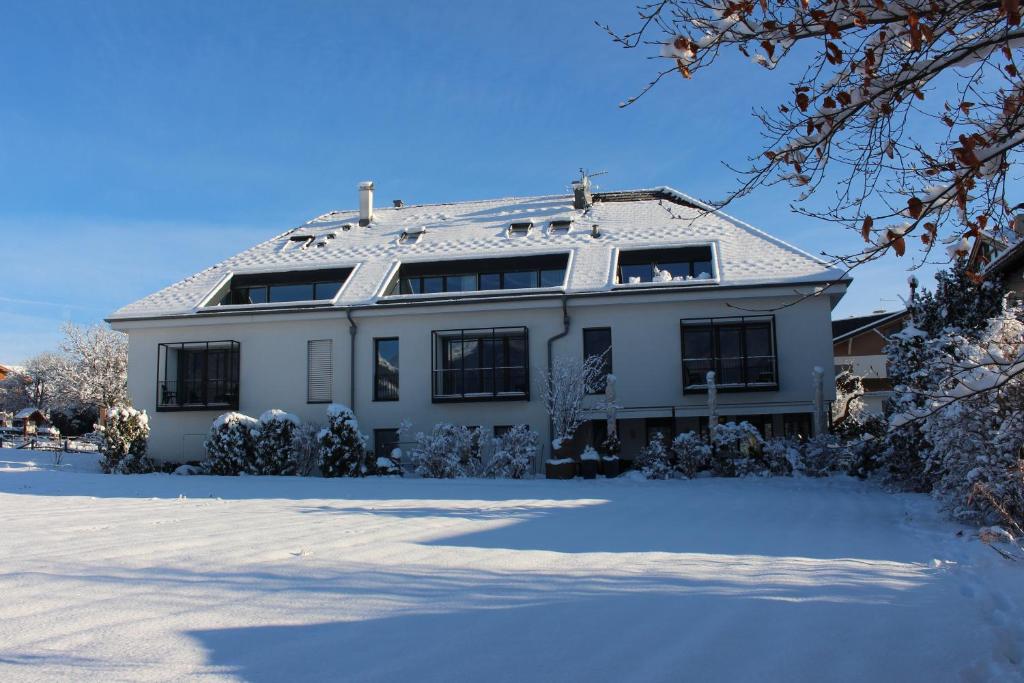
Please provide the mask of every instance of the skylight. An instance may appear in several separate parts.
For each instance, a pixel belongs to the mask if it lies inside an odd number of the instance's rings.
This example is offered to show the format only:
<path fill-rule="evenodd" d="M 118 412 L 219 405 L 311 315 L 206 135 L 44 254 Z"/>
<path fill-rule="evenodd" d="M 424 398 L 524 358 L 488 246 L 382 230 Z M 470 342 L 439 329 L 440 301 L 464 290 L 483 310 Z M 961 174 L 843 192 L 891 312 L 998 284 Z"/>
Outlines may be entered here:
<path fill-rule="evenodd" d="M 572 230 L 573 220 L 571 217 L 565 217 L 563 218 L 556 218 L 550 221 L 548 230 L 549 234 L 559 235 L 563 234 L 567 234 Z"/>
<path fill-rule="evenodd" d="M 398 241 L 399 244 L 406 245 L 416 244 L 426 232 L 426 228 L 422 226 L 413 226 L 405 229 L 401 234 Z"/>
<path fill-rule="evenodd" d="M 531 232 L 535 222 L 531 219 L 530 220 L 524 221 L 512 222 L 507 229 L 507 233 L 509 237 L 521 237 L 526 236 Z"/>

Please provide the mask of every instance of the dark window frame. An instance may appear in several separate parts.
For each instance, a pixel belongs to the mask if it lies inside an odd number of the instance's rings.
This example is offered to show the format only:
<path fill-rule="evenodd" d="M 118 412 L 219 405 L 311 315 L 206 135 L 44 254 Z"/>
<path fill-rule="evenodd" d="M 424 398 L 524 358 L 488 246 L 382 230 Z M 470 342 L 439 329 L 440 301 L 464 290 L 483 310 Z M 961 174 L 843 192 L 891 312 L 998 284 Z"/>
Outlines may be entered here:
<path fill-rule="evenodd" d="M 373 359 L 374 365 L 373 402 L 392 402 L 400 400 L 400 337 L 377 337 L 373 338 Z M 399 359 L 399 365 L 396 369 L 396 374 L 394 380 L 394 387 L 393 391 L 382 391 L 386 388 L 382 382 L 379 346 L 383 342 L 395 342 L 398 347 L 397 352 Z"/>
<path fill-rule="evenodd" d="M 606 389 L 606 376 L 613 373 L 613 343 L 612 328 L 608 326 L 582 328 L 582 351 L 584 360 L 590 355 L 600 355 L 604 358 L 606 371 L 598 386 L 592 391 L 588 391 L 588 394 L 595 395 L 604 393 Z M 588 332 L 607 332 L 609 341 L 607 349 L 600 354 L 588 354 L 587 343 L 587 338 Z"/>
<path fill-rule="evenodd" d="M 400 448 L 400 430 L 397 428 L 377 428 L 373 430 L 374 440 L 374 458 L 385 457 L 389 457 L 394 448 Z M 393 435 L 393 441 L 385 441 L 381 438 L 383 434 L 389 434 Z M 390 449 L 382 453 L 382 447 L 386 444 L 391 445 Z"/>
<path fill-rule="evenodd" d="M 155 408 L 157 412 L 170 412 L 224 410 L 238 410 L 240 387 L 240 342 L 233 340 L 212 340 L 208 341 L 170 342 L 159 343 L 157 350 L 157 375 Z M 181 354 L 203 353 L 202 374 L 200 378 L 183 379 Z M 211 380 L 209 376 L 211 351 L 219 355 L 224 354 L 226 378 Z M 168 379 L 171 351 L 177 352 L 175 380 Z M 211 400 L 211 382 L 224 384 L 219 393 L 223 400 Z M 191 395 L 200 394 L 203 400 L 183 400 L 186 394 L 185 383 L 192 385 L 189 391 Z"/>
<path fill-rule="evenodd" d="M 530 401 L 530 352 L 528 327 L 522 326 L 505 326 L 507 327 L 461 328 L 431 331 L 431 398 L 433 403 L 477 402 L 484 401 Z M 438 367 L 440 353 L 438 344 L 454 338 L 460 339 L 464 345 L 466 340 L 503 339 L 521 339 L 523 346 L 523 364 L 515 366 L 509 365 L 499 367 L 493 354 L 490 368 L 491 376 L 491 391 L 467 392 L 465 379 L 467 370 L 465 366 L 465 354 L 460 356 L 463 365 L 458 369 Z M 523 378 L 522 391 L 499 391 L 498 370 L 502 370 L 502 380 L 507 386 L 515 383 L 512 378 L 515 371 L 521 372 Z M 458 383 L 462 387 L 460 391 L 444 392 L 445 373 L 459 371 Z M 468 371 L 479 373 L 481 379 L 488 368 L 482 367 Z"/>
<path fill-rule="evenodd" d="M 685 318 L 680 320 L 680 357 L 683 394 L 699 394 L 708 393 L 706 384 L 687 384 L 687 361 L 702 360 L 698 357 L 688 358 L 686 348 L 686 328 L 691 330 L 704 328 L 711 330 L 712 354 L 710 359 L 716 374 L 716 387 L 719 392 L 766 391 L 778 391 L 780 386 L 779 380 L 780 376 L 776 332 L 775 315 L 768 316 L 740 316 L 713 318 Z M 741 370 L 743 379 L 741 382 L 722 383 L 718 381 L 723 375 L 719 328 L 738 326 L 744 331 L 740 336 L 741 344 L 741 354 L 735 358 L 742 360 Z M 770 356 L 750 356 L 747 352 L 747 326 L 758 325 L 768 323 L 770 332 L 771 352 Z M 770 358 L 774 382 L 751 382 L 748 376 L 751 358 Z"/>
<path fill-rule="evenodd" d="M 469 293 L 476 294 L 506 291 L 512 289 L 519 291 L 564 287 L 569 265 L 570 255 L 567 251 L 529 256 L 505 257 L 439 262 L 414 262 L 402 264 L 386 289 L 386 297 Z M 532 273 L 535 284 L 527 287 L 509 288 L 506 282 L 506 276 L 517 273 Z M 460 285 L 456 288 L 451 287 L 448 280 L 461 281 L 468 276 L 474 278 L 474 287 L 468 290 Z M 543 285 L 545 274 L 557 273 L 562 274 L 558 284 Z M 481 278 L 486 277 L 498 277 L 497 287 L 482 288 Z M 424 285 L 427 280 L 440 280 L 440 289 L 427 292 Z"/>
<path fill-rule="evenodd" d="M 654 267 L 659 264 L 678 263 L 688 263 L 689 273 L 673 273 L 673 277 L 691 277 L 684 282 L 714 282 L 716 278 L 717 266 L 715 250 L 711 244 L 697 244 L 653 249 L 635 249 L 619 250 L 615 266 L 615 285 L 650 284 L 654 281 Z M 647 267 L 649 274 L 638 283 L 630 283 L 622 274 L 623 267 Z M 696 263 L 708 262 L 710 271 L 707 278 L 698 278 Z M 705 249 L 707 258 L 694 258 L 699 251 L 701 256 L 705 255 Z"/>

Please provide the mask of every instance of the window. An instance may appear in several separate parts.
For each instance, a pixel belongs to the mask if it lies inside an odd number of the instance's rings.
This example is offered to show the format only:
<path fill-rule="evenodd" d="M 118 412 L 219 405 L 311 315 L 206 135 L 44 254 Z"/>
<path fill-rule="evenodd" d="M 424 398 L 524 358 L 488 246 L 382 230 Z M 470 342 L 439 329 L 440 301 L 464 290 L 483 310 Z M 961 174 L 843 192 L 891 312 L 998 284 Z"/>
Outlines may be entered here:
<path fill-rule="evenodd" d="M 239 397 L 239 343 L 235 341 L 212 341 L 208 342 L 166 343 L 158 344 L 157 394 L 156 407 L 158 411 L 220 409 L 237 409 Z"/>
<path fill-rule="evenodd" d="M 333 399 L 333 340 L 327 339 L 325 340 L 311 340 L 307 342 L 307 403 L 330 403 Z"/>
<path fill-rule="evenodd" d="M 509 289 L 532 289 L 540 287 L 561 287 L 564 283 L 568 260 L 568 254 L 549 254 L 536 256 L 493 259 L 480 259 L 431 263 L 411 263 L 402 265 L 395 280 L 388 289 L 388 295 L 405 294 L 436 294 L 448 292 L 472 292 Z"/>
<path fill-rule="evenodd" d="M 433 381 L 432 397 L 434 402 L 470 400 L 529 400 L 528 336 L 526 327 L 436 331 L 432 333 L 433 341 L 432 367 Z"/>
<path fill-rule="evenodd" d="M 778 389 L 776 352 L 774 341 L 773 316 L 752 318 L 748 317 L 681 321 L 682 366 L 684 391 L 706 391 L 706 374 L 714 370 L 716 385 L 723 390 L 762 389 Z"/>
<path fill-rule="evenodd" d="M 402 232 L 398 240 L 399 244 L 406 245 L 416 244 L 426 232 L 425 228 L 421 226 L 416 226 L 408 228 Z"/>
<path fill-rule="evenodd" d="M 374 340 L 375 369 L 374 374 L 374 401 L 399 401 L 399 338 L 379 338 Z"/>
<path fill-rule="evenodd" d="M 648 283 L 655 281 L 679 281 L 712 279 L 714 275 L 712 251 L 711 246 L 688 247 L 624 251 L 619 253 L 616 277 L 616 284 Z"/>
<path fill-rule="evenodd" d="M 399 429 L 389 428 L 383 429 L 374 429 L 374 454 L 376 458 L 385 457 L 389 456 L 394 449 L 399 447 Z"/>
<path fill-rule="evenodd" d="M 568 234 L 571 230 L 573 222 L 572 218 L 565 218 L 561 219 L 555 219 L 550 222 L 548 232 L 553 235 L 561 235 Z"/>
<path fill-rule="evenodd" d="M 514 222 L 509 225 L 508 234 L 511 237 L 519 236 L 522 237 L 526 236 L 531 232 L 534 225 L 533 220 L 528 221 Z"/>
<path fill-rule="evenodd" d="M 812 431 L 813 417 L 812 413 L 787 413 L 783 415 L 783 436 L 790 438 L 798 438 L 802 440 L 808 438 L 812 435 Z"/>
<path fill-rule="evenodd" d="M 607 327 L 601 328 L 588 328 L 583 330 L 583 357 L 598 356 L 602 359 L 603 366 L 600 380 L 591 393 L 603 393 L 606 388 L 606 378 L 608 374 L 612 374 L 612 344 L 611 329 Z"/>
<path fill-rule="evenodd" d="M 334 299 L 351 273 L 351 269 L 328 269 L 320 271 L 298 271 L 286 273 L 242 274 L 233 277 L 227 290 L 215 305 L 244 305 L 274 303 L 288 303 L 312 301 L 329 301 Z"/>

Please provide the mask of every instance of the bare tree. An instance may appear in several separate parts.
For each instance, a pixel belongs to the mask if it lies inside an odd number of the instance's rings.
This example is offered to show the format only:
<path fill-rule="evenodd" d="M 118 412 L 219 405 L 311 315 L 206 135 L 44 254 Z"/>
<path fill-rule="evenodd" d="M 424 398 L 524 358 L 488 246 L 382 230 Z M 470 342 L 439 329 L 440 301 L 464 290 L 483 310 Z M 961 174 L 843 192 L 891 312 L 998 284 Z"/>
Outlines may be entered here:
<path fill-rule="evenodd" d="M 47 411 L 62 404 L 66 398 L 64 391 L 68 364 L 63 356 L 51 353 L 44 353 L 31 358 L 24 367 L 8 376 L 0 385 L 0 407 L 13 412 L 29 407 L 37 408 Z"/>
<path fill-rule="evenodd" d="M 585 410 L 584 402 L 587 395 L 595 392 L 604 376 L 604 361 L 601 355 L 592 355 L 582 359 L 561 357 L 554 360 L 550 368 L 540 373 L 539 381 L 542 399 L 550 417 L 552 427 L 553 439 L 552 447 L 557 450 L 563 442 L 571 439 L 583 421 Z"/>
<path fill-rule="evenodd" d="M 105 326 L 81 327 L 67 322 L 63 328 L 64 338 L 59 348 L 67 359 L 66 392 L 72 403 L 105 408 L 128 405 L 127 382 L 127 335 L 112 330 Z"/>
<path fill-rule="evenodd" d="M 1024 43 L 1019 0 L 663 0 L 638 5 L 639 25 L 622 33 L 600 24 L 620 46 L 631 49 L 647 45 L 665 64 L 642 90 L 621 105 L 628 106 L 672 73 L 690 79 L 713 66 L 726 49 L 735 49 L 763 68 L 774 69 L 788 59 L 803 73 L 781 97 L 777 108 L 754 112 L 765 142 L 740 173 L 740 185 L 716 205 L 721 207 L 759 187 L 784 182 L 801 188 L 794 207 L 798 212 L 857 230 L 868 245 L 860 252 L 831 255 L 849 269 L 891 252 L 902 257 L 911 234 L 920 238 L 919 264 L 941 245 L 946 259 L 967 252 L 971 238 L 986 230 L 999 238 L 1012 228 L 1016 207 L 1006 197 L 1008 175 L 1024 140 L 1024 81 L 1016 63 Z M 819 203 L 807 201 L 825 188 L 834 189 L 834 195 Z M 936 128 L 944 131 L 921 140 L 913 133 Z"/>

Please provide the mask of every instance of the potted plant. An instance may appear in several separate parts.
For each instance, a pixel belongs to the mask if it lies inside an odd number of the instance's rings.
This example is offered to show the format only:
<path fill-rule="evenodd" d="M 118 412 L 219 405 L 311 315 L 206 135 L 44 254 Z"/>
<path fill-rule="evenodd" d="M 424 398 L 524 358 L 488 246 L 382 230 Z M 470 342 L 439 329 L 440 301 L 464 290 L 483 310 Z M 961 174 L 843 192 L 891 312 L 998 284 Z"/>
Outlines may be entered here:
<path fill-rule="evenodd" d="M 620 473 L 621 469 L 618 454 L 621 449 L 621 443 L 616 434 L 610 434 L 605 440 L 602 445 L 605 455 L 601 456 L 600 465 L 601 471 L 606 478 L 616 478 Z"/>
<path fill-rule="evenodd" d="M 547 478 L 552 479 L 573 479 L 576 475 L 577 463 L 571 454 L 570 440 L 559 438 L 552 441 L 553 458 L 545 462 L 545 473 Z"/>
<path fill-rule="evenodd" d="M 599 456 L 596 450 L 588 445 L 580 457 L 580 474 L 585 479 L 595 479 L 598 473 L 599 465 Z"/>

